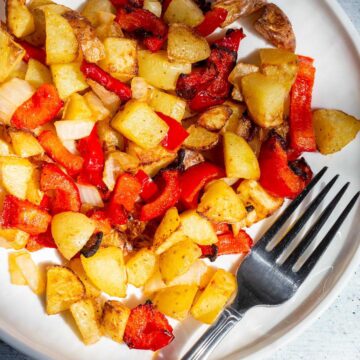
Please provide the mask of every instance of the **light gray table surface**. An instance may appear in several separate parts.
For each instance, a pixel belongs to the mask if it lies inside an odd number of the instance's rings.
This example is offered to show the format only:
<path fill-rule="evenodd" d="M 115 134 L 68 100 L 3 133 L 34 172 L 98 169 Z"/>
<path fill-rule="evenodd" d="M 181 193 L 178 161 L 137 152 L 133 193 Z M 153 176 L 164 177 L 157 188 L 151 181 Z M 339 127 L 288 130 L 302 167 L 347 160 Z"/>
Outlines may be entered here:
<path fill-rule="evenodd" d="M 279 350 L 265 360 L 340 360 L 353 360 L 360 359 L 360 267 L 347 286 L 334 303 L 314 324 L 295 340 L 283 348 Z M 338 0 L 345 10 L 359 31 L 360 31 L 360 0 Z M 0 360 L 30 360 L 30 358 L 20 353 L 0 340 Z"/>

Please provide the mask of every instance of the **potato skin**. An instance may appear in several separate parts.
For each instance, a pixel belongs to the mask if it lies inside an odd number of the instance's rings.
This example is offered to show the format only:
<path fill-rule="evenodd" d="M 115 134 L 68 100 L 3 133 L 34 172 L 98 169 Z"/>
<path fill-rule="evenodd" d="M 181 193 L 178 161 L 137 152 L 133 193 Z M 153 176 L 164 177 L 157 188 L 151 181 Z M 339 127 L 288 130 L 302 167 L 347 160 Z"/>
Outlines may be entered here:
<path fill-rule="evenodd" d="M 267 40 L 271 42 L 274 46 L 285 49 L 290 51 L 295 52 L 296 46 L 296 40 L 292 25 L 290 21 L 286 15 L 279 7 L 274 4 L 266 4 L 264 8 L 263 12 L 259 19 L 255 22 L 254 26 L 257 31 Z"/>
<path fill-rule="evenodd" d="M 226 123 L 229 119 L 233 112 L 229 106 L 225 105 L 219 105 L 210 108 L 201 114 L 197 122 L 199 125 L 205 128 L 210 131 L 220 131 L 224 127 Z"/>

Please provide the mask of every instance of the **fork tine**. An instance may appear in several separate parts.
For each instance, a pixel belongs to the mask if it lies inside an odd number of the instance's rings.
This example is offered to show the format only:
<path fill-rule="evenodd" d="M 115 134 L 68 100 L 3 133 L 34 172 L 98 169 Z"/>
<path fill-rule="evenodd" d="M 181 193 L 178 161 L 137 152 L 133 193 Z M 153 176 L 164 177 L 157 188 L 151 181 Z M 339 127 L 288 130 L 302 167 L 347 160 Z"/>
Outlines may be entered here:
<path fill-rule="evenodd" d="M 292 241 L 298 234 L 313 214 L 339 177 L 337 174 L 322 190 L 310 204 L 306 210 L 281 240 L 274 248 L 270 253 L 273 259 L 277 259 L 284 251 L 288 247 Z"/>
<path fill-rule="evenodd" d="M 265 248 L 292 214 L 302 202 L 307 195 L 319 181 L 327 171 L 328 167 L 323 167 L 321 171 L 317 174 L 307 186 L 298 196 L 295 200 L 293 200 L 266 232 L 259 240 L 254 247 L 254 249 L 261 247 Z"/>
<path fill-rule="evenodd" d="M 357 200 L 359 198 L 360 192 L 358 192 L 352 199 L 348 204 L 337 220 L 322 240 L 321 242 L 315 250 L 306 261 L 297 273 L 299 283 L 303 282 L 308 275 L 314 267 L 331 242 L 340 227 L 347 217 L 351 211 Z"/>
<path fill-rule="evenodd" d="M 350 183 L 348 182 L 341 189 L 330 203 L 321 214 L 319 218 L 306 234 L 305 236 L 285 261 L 282 266 L 285 268 L 291 268 L 304 253 L 313 240 L 319 232 L 338 203 L 346 191 Z"/>

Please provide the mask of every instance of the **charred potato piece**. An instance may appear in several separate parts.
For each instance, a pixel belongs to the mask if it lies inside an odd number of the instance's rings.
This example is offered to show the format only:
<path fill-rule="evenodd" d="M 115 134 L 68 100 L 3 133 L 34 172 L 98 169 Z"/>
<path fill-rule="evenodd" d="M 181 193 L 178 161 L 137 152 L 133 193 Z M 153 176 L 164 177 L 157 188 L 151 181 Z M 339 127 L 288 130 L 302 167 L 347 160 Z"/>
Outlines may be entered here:
<path fill-rule="evenodd" d="M 203 151 L 208 150 L 216 146 L 219 140 L 219 135 L 211 132 L 201 126 L 195 125 L 191 125 L 187 130 L 189 135 L 184 141 L 183 145 L 186 149 Z"/>
<path fill-rule="evenodd" d="M 11 33 L 15 36 L 19 38 L 23 37 L 32 33 L 35 29 L 34 19 L 32 14 L 27 7 L 24 0 L 6 0 L 6 11 L 7 25 Z"/>
<path fill-rule="evenodd" d="M 266 4 L 264 8 L 263 12 L 259 19 L 255 22 L 254 26 L 257 31 L 267 40 L 272 43 L 275 47 L 283 48 L 290 51 L 295 52 L 296 46 L 296 40 L 292 25 L 290 21 L 286 15 L 279 7 L 274 4 Z"/>
<path fill-rule="evenodd" d="M 216 8 L 218 7 L 223 8 L 228 12 L 227 16 L 225 20 L 220 27 L 225 27 L 231 24 L 240 17 L 244 17 L 250 15 L 258 10 L 266 4 L 268 0 L 216 0 L 211 7 Z"/>
<path fill-rule="evenodd" d="M 210 131 L 220 131 L 224 127 L 226 123 L 229 119 L 232 113 L 231 107 L 224 105 L 219 105 L 211 108 L 202 113 L 197 121 L 198 125 L 203 127 Z"/>
<path fill-rule="evenodd" d="M 86 61 L 93 63 L 95 63 L 105 58 L 105 51 L 104 46 L 97 36 L 96 37 L 95 31 L 91 24 L 89 20 L 75 11 L 68 11 L 61 15 L 68 21 L 72 28 L 76 37 L 83 54 Z"/>

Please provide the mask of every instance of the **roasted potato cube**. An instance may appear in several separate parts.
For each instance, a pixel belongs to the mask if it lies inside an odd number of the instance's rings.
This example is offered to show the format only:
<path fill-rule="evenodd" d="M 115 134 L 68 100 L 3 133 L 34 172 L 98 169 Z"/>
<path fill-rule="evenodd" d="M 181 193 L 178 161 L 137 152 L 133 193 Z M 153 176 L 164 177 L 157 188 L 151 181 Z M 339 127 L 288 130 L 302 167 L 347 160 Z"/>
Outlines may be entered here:
<path fill-rule="evenodd" d="M 232 111 L 232 113 L 230 117 L 225 125 L 221 130 L 221 133 L 224 133 L 228 131 L 232 132 L 236 132 L 239 124 L 239 122 L 243 115 L 246 109 L 246 105 L 236 103 L 231 101 L 226 101 L 223 105 L 229 106 Z"/>
<path fill-rule="evenodd" d="M 247 142 L 241 137 L 231 132 L 225 132 L 223 141 L 224 149 L 224 159 L 227 177 L 231 178 L 250 179 L 259 179 L 260 175 L 260 170 L 257 158 L 255 154 Z"/>
<path fill-rule="evenodd" d="M 242 90 L 250 115 L 256 124 L 262 127 L 272 127 L 280 125 L 283 121 L 283 117 L 285 100 L 288 94 L 286 89 L 283 84 L 278 83 L 278 82 L 259 73 L 252 73 L 242 78 L 241 81 Z"/>
<path fill-rule="evenodd" d="M 53 266 L 48 267 L 47 272 L 46 295 L 46 312 L 50 315 L 56 314 L 69 309 L 72 304 L 82 299 L 85 294 L 85 289 L 83 284 L 75 273 L 67 267 L 53 265 Z"/>
<path fill-rule="evenodd" d="M 51 227 L 52 235 L 59 251 L 65 258 L 69 260 L 81 250 L 95 230 L 95 222 L 83 214 L 72 212 L 63 212 L 58 214 L 57 214 L 52 218 Z"/>
<path fill-rule="evenodd" d="M 110 121 L 111 120 L 108 119 L 97 122 L 97 124 L 98 136 L 103 143 L 105 147 L 105 150 L 108 151 L 118 149 L 121 151 L 124 150 L 125 144 L 125 140 L 123 136 L 118 132 L 110 126 Z"/>
<path fill-rule="evenodd" d="M 65 99 L 72 94 L 86 89 L 88 86 L 82 73 L 80 70 L 80 63 L 70 63 L 68 64 L 61 64 L 51 65 L 51 71 L 53 78 L 54 83 L 58 91 L 59 95 L 62 99 Z"/>
<path fill-rule="evenodd" d="M 10 135 L 12 143 L 12 146 L 14 150 L 15 154 L 21 157 L 29 157 L 45 153 L 42 147 L 36 138 L 30 133 L 23 131 L 10 131 Z"/>
<path fill-rule="evenodd" d="M 85 288 L 85 294 L 87 298 L 96 298 L 100 296 L 101 294 L 100 290 L 93 284 L 87 276 L 81 262 L 81 258 L 72 258 L 68 264 L 69 268 L 79 277 Z"/>
<path fill-rule="evenodd" d="M 89 20 L 93 26 L 97 26 L 99 23 L 98 14 L 99 12 L 103 12 L 115 14 L 116 12 L 115 8 L 113 6 L 109 0 L 87 0 L 84 7 L 81 12 L 81 14 Z"/>
<path fill-rule="evenodd" d="M 13 252 L 8 254 L 8 267 L 10 276 L 10 280 L 11 284 L 16 285 L 27 285 L 27 282 L 21 271 L 17 265 L 16 262 L 16 257 L 21 254 L 27 254 L 25 253 L 27 252 L 24 251 L 20 252 Z"/>
<path fill-rule="evenodd" d="M 150 250 L 146 248 L 142 248 L 137 252 L 127 261 L 126 266 L 128 282 L 136 287 L 142 287 L 151 276 L 154 271 L 156 263 L 156 257 L 155 253 Z"/>
<path fill-rule="evenodd" d="M 105 49 L 103 44 L 100 40 L 96 35 L 95 31 L 88 19 L 81 15 L 76 11 L 70 10 L 61 15 L 69 22 L 69 23 L 73 30 L 79 45 L 86 61 L 93 63 L 95 63 L 105 58 Z"/>
<path fill-rule="evenodd" d="M 210 245 L 215 243 L 218 241 L 215 230 L 212 225 L 208 220 L 201 216 L 194 210 L 189 210 L 184 212 L 180 215 L 181 221 L 181 230 L 185 235 L 196 243 L 200 245 Z"/>
<path fill-rule="evenodd" d="M 2 156 L 0 159 L 0 166 L 1 180 L 2 184 L 7 191 L 11 194 L 21 199 L 25 199 L 29 182 L 33 173 L 34 167 L 30 161 L 26 159 L 14 157 L 10 157 Z"/>
<path fill-rule="evenodd" d="M 212 222 L 219 223 L 225 222 L 226 223 L 234 223 L 239 221 L 246 216 L 246 210 L 240 198 L 231 187 L 221 180 L 217 180 L 209 184 L 206 188 L 196 211 L 208 219 Z"/>
<path fill-rule="evenodd" d="M 191 315 L 196 319 L 202 322 L 209 324 L 213 323 L 228 301 L 236 289 L 236 280 L 234 275 L 222 269 L 218 269 L 215 273 L 205 289 L 195 301 L 191 309 Z"/>
<path fill-rule="evenodd" d="M 26 199 L 31 202 L 39 206 L 43 198 L 44 194 L 40 189 L 40 170 L 37 168 L 35 168 L 30 179 L 28 184 L 27 189 Z"/>
<path fill-rule="evenodd" d="M 177 285 L 160 290 L 156 293 L 152 300 L 155 307 L 162 313 L 166 315 L 181 321 L 187 317 L 198 289 L 197 285 Z"/>
<path fill-rule="evenodd" d="M 191 71 L 191 63 L 184 63 L 172 62 L 169 60 L 165 51 L 160 51 L 153 53 L 146 50 L 140 50 L 138 53 L 139 76 L 144 78 L 151 85 L 164 90 L 175 90 L 177 81 L 180 74 L 189 74 Z M 158 69 L 155 72 L 154 69 Z"/>
<path fill-rule="evenodd" d="M 85 299 L 77 302 L 71 305 L 70 310 L 73 317 L 82 336 L 84 343 L 87 345 L 93 344 L 100 340 L 102 334 L 101 333 L 99 322 L 97 318 L 96 307 L 94 303 L 94 299 Z"/>
<path fill-rule="evenodd" d="M 0 47 L 1 51 L 0 60 L 0 83 L 6 80 L 9 76 L 20 63 L 25 54 L 24 49 L 14 42 L 9 34 L 5 30 L 1 25 L 0 27 Z"/>
<path fill-rule="evenodd" d="M 50 70 L 44 65 L 38 61 L 34 59 L 29 59 L 27 70 L 25 76 L 25 80 L 29 82 L 30 84 L 36 88 L 40 87 L 43 84 L 47 83 L 51 84 L 52 82 L 52 78 Z"/>
<path fill-rule="evenodd" d="M 210 131 L 220 131 L 224 127 L 226 123 L 229 119 L 232 114 L 232 111 L 230 107 L 226 105 L 219 105 L 211 108 L 202 113 L 199 117 L 197 123 L 201 126 L 205 128 Z"/>
<path fill-rule="evenodd" d="M 201 10 L 193 0 L 172 0 L 166 10 L 164 14 L 164 19 L 166 22 L 171 24 L 176 23 L 181 23 L 189 26 L 194 27 L 202 22 L 204 18 L 203 12 Z"/>
<path fill-rule="evenodd" d="M 62 118 L 68 120 L 90 120 L 93 118 L 93 114 L 85 98 L 77 93 L 73 93 L 67 100 L 64 107 L 63 114 Z"/>
<path fill-rule="evenodd" d="M 360 121 L 356 119 L 356 118 L 341 111 L 335 110 L 320 109 L 313 112 L 313 122 L 315 133 L 317 147 L 322 154 L 331 154 L 339 151 L 355 138 L 360 130 Z"/>
<path fill-rule="evenodd" d="M 38 266 L 34 262 L 31 257 L 30 253 L 21 253 L 16 256 L 15 261 L 17 267 L 21 272 L 22 276 L 25 278 L 26 282 L 34 293 L 38 295 L 43 293 L 45 289 L 45 280 L 43 275 Z"/>
<path fill-rule="evenodd" d="M 48 65 L 70 63 L 74 61 L 78 54 L 78 43 L 76 37 L 72 28 L 66 19 L 65 19 L 60 15 L 49 10 L 45 10 L 46 36 L 46 61 Z"/>
<path fill-rule="evenodd" d="M 20 38 L 25 36 L 31 34 L 35 29 L 34 19 L 32 14 L 27 7 L 24 0 L 6 0 L 6 12 L 7 24 L 8 28 L 12 34 L 16 37 Z"/>
<path fill-rule="evenodd" d="M 208 150 L 216 146 L 219 140 L 219 134 L 211 132 L 201 126 L 195 125 L 191 125 L 187 130 L 189 135 L 182 144 L 186 149 L 195 150 L 201 151 Z"/>
<path fill-rule="evenodd" d="M 157 228 L 155 234 L 154 233 L 153 247 L 156 254 L 160 254 L 166 250 L 175 243 L 171 242 L 173 241 L 168 241 L 172 234 L 174 234 L 179 228 L 181 224 L 181 220 L 176 207 L 171 207 L 173 208 L 168 209 L 163 218 L 161 222 Z"/>
<path fill-rule="evenodd" d="M 176 96 L 160 91 L 156 89 L 150 89 L 149 94 L 148 103 L 153 110 L 157 112 L 160 112 L 180 122 L 183 118 L 185 113 L 186 105 L 186 101 Z"/>
<path fill-rule="evenodd" d="M 5 228 L 0 228 L 0 247 L 11 249 L 19 250 L 25 248 L 26 245 L 30 236 L 25 232 L 21 230 L 17 229 Z"/>
<path fill-rule="evenodd" d="M 106 248 L 101 248 L 91 257 L 87 258 L 81 255 L 81 261 L 87 276 L 98 288 L 111 296 L 126 297 L 127 277 L 123 254 L 123 251 L 117 247 L 110 246 Z"/>
<path fill-rule="evenodd" d="M 111 115 L 110 111 L 106 108 L 102 102 L 98 97 L 93 91 L 88 91 L 84 96 L 85 99 L 88 105 L 92 112 L 94 121 L 101 121 L 106 119 Z"/>
<path fill-rule="evenodd" d="M 281 48 L 294 52 L 296 47 L 296 40 L 294 32 L 290 21 L 286 15 L 277 5 L 272 3 L 264 5 L 262 14 L 254 24 L 254 28 L 267 40 L 275 46 Z"/>
<path fill-rule="evenodd" d="M 99 66 L 109 73 L 114 77 L 119 79 L 123 81 L 128 81 L 133 77 L 137 75 L 137 43 L 135 40 L 116 37 L 109 37 L 104 40 L 105 54 L 104 59 L 99 62 Z"/>
<path fill-rule="evenodd" d="M 163 279 L 165 283 L 169 282 L 175 278 L 185 273 L 189 270 L 191 266 L 201 255 L 201 251 L 199 247 L 193 241 L 189 240 L 185 240 L 177 243 L 160 255 L 159 260 L 159 269 Z"/>
<path fill-rule="evenodd" d="M 112 121 L 111 124 L 114 128 L 127 138 L 145 149 L 153 148 L 159 144 L 166 135 L 169 127 L 146 103 L 134 100 L 127 103 L 122 111 L 118 112 Z"/>
<path fill-rule="evenodd" d="M 193 30 L 189 26 L 182 24 L 171 24 L 169 28 L 167 49 L 167 53 L 170 60 L 179 62 L 190 63 L 195 63 L 207 59 L 210 55 L 211 50 L 208 41 L 203 37 L 199 35 Z"/>
<path fill-rule="evenodd" d="M 98 17 L 97 22 L 96 33 L 99 38 L 103 41 L 107 38 L 125 37 L 124 36 L 120 25 L 115 21 L 116 17 L 117 16 L 112 13 L 103 11 L 96 12 Z"/>
<path fill-rule="evenodd" d="M 128 319 L 130 314 L 130 309 L 128 308 L 120 302 L 112 300 L 108 300 L 104 306 L 101 322 L 103 333 L 114 341 L 121 343 L 123 342 L 123 337 Z"/>

